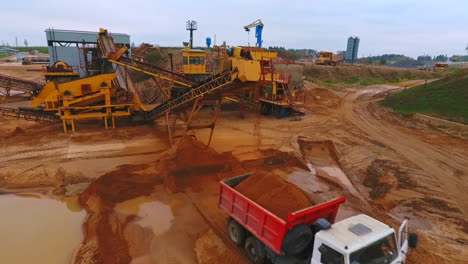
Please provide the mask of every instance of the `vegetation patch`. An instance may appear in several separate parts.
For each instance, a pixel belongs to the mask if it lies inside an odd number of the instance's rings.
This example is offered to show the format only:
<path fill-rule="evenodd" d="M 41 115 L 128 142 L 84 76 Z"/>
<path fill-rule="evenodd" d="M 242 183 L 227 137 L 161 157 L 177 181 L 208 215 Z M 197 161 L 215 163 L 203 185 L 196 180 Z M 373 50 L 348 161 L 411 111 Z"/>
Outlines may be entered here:
<path fill-rule="evenodd" d="M 0 53 L 0 59 L 6 58 L 14 54 L 12 53 Z"/>
<path fill-rule="evenodd" d="M 399 93 L 390 96 L 381 101 L 382 105 L 392 108 L 396 113 L 405 114 L 411 114 L 418 113 L 431 115 L 448 119 L 454 121 L 468 124 L 468 69 L 462 70 L 454 70 L 447 77 L 431 83 L 408 89 Z"/>
<path fill-rule="evenodd" d="M 382 66 L 347 66 L 335 67 L 314 65 L 316 66 L 305 66 L 303 72 L 305 80 L 336 90 L 341 90 L 349 86 L 365 86 L 383 84 L 405 82 L 403 81 L 422 79 L 431 79 L 443 77 L 445 73 L 437 73 L 430 71 L 423 71 L 412 69 L 405 69 Z"/>
<path fill-rule="evenodd" d="M 35 50 L 39 51 L 41 53 L 48 54 L 48 47 L 44 47 L 35 46 L 31 47 L 12 47 L 12 48 L 20 51 L 21 52 L 27 52 Z"/>

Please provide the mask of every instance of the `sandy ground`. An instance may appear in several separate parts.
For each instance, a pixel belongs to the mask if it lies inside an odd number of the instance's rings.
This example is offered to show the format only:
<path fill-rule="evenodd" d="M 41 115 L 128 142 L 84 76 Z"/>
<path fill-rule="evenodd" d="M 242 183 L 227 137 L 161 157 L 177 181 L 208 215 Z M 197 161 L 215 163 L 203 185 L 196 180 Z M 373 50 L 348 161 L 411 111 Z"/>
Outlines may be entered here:
<path fill-rule="evenodd" d="M 0 74 L 6 75 L 27 80 L 39 82 L 39 83 L 44 82 L 44 79 L 42 75 L 42 69 L 43 65 L 23 65 L 20 63 L 12 62 L 8 62 L 10 63 L 0 63 Z"/>
<path fill-rule="evenodd" d="M 325 200 L 342 195 L 348 198 L 339 215 L 339 219 L 362 212 L 395 226 L 406 217 L 410 218 L 411 229 L 420 235 L 420 247 L 410 253 L 408 263 L 464 263 L 468 257 L 466 249 L 468 242 L 468 196 L 463 191 L 467 188 L 468 162 L 468 143 L 466 138 L 459 138 L 443 133 L 416 120 L 396 116 L 379 107 L 375 102 L 386 94 L 397 91 L 400 87 L 385 85 L 374 86 L 338 93 L 306 83 L 308 102 L 304 109 L 306 113 L 301 120 L 290 118 L 280 120 L 251 113 L 242 118 L 237 112 L 222 112 L 218 121 L 210 150 L 196 141 L 189 141 L 178 148 L 169 146 L 162 120 L 153 125 L 133 126 L 120 121 L 116 130 L 104 130 L 99 122 L 90 121 L 78 124 L 78 133 L 64 134 L 59 125 L 0 117 L 0 183 L 1 191 L 36 191 L 55 198 L 78 195 L 89 216 L 84 226 L 85 240 L 76 253 L 75 263 L 132 263 L 136 264 L 169 263 L 247 263 L 242 251 L 229 242 L 226 232 L 226 216 L 217 206 L 218 180 L 251 171 L 265 169 L 298 186 L 314 199 Z M 210 131 L 203 130 L 194 132 L 200 142 L 206 142 Z M 198 120 L 202 122 L 208 119 L 208 113 L 201 113 Z"/>

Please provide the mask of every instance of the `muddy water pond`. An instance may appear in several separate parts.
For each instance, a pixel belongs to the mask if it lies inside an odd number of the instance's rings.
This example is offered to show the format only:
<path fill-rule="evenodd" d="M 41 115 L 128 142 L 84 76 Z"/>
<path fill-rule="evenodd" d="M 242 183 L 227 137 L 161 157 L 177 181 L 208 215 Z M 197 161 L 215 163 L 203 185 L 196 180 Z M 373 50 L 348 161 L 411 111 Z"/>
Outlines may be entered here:
<path fill-rule="evenodd" d="M 6 194 L 0 196 L 0 263 L 28 264 L 32 263 L 39 264 L 58 264 L 71 263 L 74 250 L 79 246 L 83 238 L 82 225 L 86 215 L 85 211 L 80 209 L 77 205 L 76 200 L 70 199 L 63 202 L 42 197 L 38 195 L 20 195 Z"/>

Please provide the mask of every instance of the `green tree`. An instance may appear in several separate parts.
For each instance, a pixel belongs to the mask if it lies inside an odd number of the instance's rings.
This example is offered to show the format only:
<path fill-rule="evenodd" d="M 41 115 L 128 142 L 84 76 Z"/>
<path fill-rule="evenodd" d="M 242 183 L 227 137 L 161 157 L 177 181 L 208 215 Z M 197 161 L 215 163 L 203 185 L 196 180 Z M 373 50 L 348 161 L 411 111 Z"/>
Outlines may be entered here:
<path fill-rule="evenodd" d="M 444 62 L 448 60 L 448 56 L 446 55 L 439 55 L 435 57 L 434 56 L 434 60 L 440 62 Z"/>
<path fill-rule="evenodd" d="M 432 57 L 428 55 L 422 55 L 424 56 L 419 56 L 417 57 L 417 61 L 431 61 L 432 59 Z"/>
<path fill-rule="evenodd" d="M 386 65 L 387 63 L 388 62 L 384 59 L 380 60 L 379 64 L 380 62 L 380 65 Z"/>

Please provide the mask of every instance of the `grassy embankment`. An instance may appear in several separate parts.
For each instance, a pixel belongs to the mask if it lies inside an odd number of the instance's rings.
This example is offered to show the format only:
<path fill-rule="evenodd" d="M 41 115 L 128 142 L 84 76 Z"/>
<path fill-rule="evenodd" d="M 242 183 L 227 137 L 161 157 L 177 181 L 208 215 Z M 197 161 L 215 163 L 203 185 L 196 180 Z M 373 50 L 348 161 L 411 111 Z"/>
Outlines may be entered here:
<path fill-rule="evenodd" d="M 429 83 L 426 87 L 424 85 L 408 89 L 399 93 L 390 96 L 381 101 L 382 105 L 392 108 L 396 113 L 405 114 L 409 114 L 418 113 L 430 115 L 468 124 L 468 69 L 456 69 L 447 77 L 434 82 Z"/>
<path fill-rule="evenodd" d="M 0 59 L 6 58 L 14 54 L 12 53 L 0 53 Z"/>
<path fill-rule="evenodd" d="M 441 78 L 444 73 L 436 73 L 429 71 L 423 71 L 412 69 L 407 69 L 376 66 L 347 66 L 335 67 L 314 65 L 316 66 L 306 66 L 304 69 L 304 77 L 307 80 L 332 89 L 339 90 L 352 86 L 366 86 L 380 84 L 397 83 L 410 80 Z"/>
<path fill-rule="evenodd" d="M 12 47 L 15 49 L 20 51 L 21 52 L 28 52 L 32 50 L 37 50 L 42 53 L 48 54 L 48 47 L 43 47 L 36 46 L 32 47 Z"/>
<path fill-rule="evenodd" d="M 37 50 L 41 53 L 48 54 L 48 48 L 46 47 L 12 47 L 12 48 L 20 51 L 21 52 L 28 52 L 32 50 Z M 10 56 L 14 55 L 14 53 L 0 53 L 0 59 L 6 58 Z"/>

